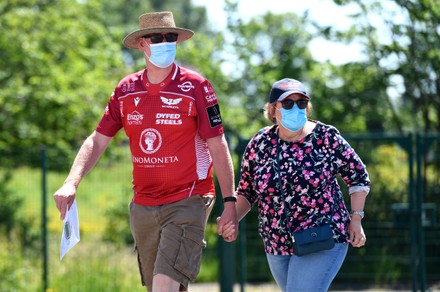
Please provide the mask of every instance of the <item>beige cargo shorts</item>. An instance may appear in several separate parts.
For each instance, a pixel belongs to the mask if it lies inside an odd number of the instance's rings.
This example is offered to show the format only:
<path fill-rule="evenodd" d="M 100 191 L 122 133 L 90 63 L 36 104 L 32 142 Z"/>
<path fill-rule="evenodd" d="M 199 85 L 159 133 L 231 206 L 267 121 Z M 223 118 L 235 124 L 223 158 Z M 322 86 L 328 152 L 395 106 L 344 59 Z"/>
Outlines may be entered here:
<path fill-rule="evenodd" d="M 158 206 L 144 206 L 130 202 L 130 225 L 135 244 L 135 248 L 138 253 L 138 261 L 142 284 L 152 291 L 152 284 L 153 276 L 157 274 L 165 274 L 181 284 L 181 290 L 186 290 L 189 282 L 195 280 L 200 270 L 202 250 L 206 247 L 204 236 L 207 220 L 215 202 L 215 197 L 195 195 L 183 200 L 169 204 Z"/>

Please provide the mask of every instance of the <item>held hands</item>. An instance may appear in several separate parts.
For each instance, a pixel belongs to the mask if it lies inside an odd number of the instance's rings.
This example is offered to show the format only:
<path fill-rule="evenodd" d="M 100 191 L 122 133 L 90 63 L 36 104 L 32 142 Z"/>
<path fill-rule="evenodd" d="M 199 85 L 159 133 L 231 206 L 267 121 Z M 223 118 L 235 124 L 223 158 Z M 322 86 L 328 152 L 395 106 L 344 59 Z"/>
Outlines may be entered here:
<path fill-rule="evenodd" d="M 235 203 L 231 202 L 224 203 L 224 210 L 221 216 L 217 218 L 217 224 L 218 234 L 223 237 L 226 242 L 230 242 L 234 241 L 237 237 L 238 232 L 238 228 L 236 228 L 238 225 L 237 213 Z"/>
<path fill-rule="evenodd" d="M 223 237 L 223 239 L 227 242 L 231 242 L 235 240 L 237 235 L 237 231 L 238 231 L 236 227 L 233 223 L 232 221 L 226 222 L 225 224 L 221 224 L 220 221 L 221 221 L 221 217 L 217 217 L 216 219 L 217 221 L 217 231 L 218 235 Z"/>
<path fill-rule="evenodd" d="M 76 188 L 73 184 L 66 183 L 59 189 L 54 193 L 54 199 L 57 207 L 60 213 L 60 219 L 63 220 L 66 214 L 67 208 L 70 208 L 74 201 L 76 192 Z"/>
<path fill-rule="evenodd" d="M 363 229 L 361 224 L 361 220 L 356 218 L 357 219 L 353 218 L 352 219 L 349 226 L 349 241 L 353 247 L 359 247 L 357 248 L 364 246 L 366 242 L 366 236 Z"/>

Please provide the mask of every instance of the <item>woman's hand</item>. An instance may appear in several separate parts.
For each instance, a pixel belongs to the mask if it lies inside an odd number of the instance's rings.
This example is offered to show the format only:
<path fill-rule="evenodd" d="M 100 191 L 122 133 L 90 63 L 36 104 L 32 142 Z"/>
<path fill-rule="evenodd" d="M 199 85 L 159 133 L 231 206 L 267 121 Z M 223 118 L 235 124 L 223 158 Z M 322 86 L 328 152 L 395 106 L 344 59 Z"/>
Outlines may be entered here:
<path fill-rule="evenodd" d="M 349 240 L 352 246 L 355 247 L 361 247 L 365 245 L 366 241 L 366 236 L 363 229 L 360 218 L 356 218 L 357 216 L 353 218 L 352 217 L 349 227 Z"/>

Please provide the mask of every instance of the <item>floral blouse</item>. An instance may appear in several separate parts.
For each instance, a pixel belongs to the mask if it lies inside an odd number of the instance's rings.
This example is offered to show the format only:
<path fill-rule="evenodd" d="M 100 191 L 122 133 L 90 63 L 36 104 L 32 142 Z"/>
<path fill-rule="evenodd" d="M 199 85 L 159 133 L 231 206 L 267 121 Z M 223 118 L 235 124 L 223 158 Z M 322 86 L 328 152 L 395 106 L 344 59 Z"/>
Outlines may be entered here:
<path fill-rule="evenodd" d="M 289 231 L 301 230 L 317 226 L 331 218 L 335 242 L 342 243 L 348 242 L 348 227 L 350 216 L 342 197 L 342 192 L 335 176 L 339 174 L 348 187 L 350 194 L 357 191 L 369 191 L 370 182 L 366 167 L 353 149 L 334 127 L 317 122 L 316 126 L 312 132 L 302 139 L 296 142 L 289 142 L 279 139 L 277 132 L 279 127 L 275 125 L 261 129 L 251 140 L 248 144 L 244 154 L 241 169 L 241 177 L 237 190 L 237 194 L 243 196 L 253 205 L 257 204 L 259 216 L 259 226 L 258 231 L 264 243 L 266 253 L 277 255 L 293 255 L 292 240 Z M 280 193 L 279 170 L 284 195 Z M 277 164 L 277 152 L 280 156 Z"/>

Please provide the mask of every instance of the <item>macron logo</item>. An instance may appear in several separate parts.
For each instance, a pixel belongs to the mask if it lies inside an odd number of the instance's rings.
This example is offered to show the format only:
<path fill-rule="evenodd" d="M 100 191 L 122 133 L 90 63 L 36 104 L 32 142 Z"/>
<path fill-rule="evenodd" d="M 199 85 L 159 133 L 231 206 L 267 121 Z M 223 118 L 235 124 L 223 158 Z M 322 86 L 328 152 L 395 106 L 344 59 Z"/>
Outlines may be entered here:
<path fill-rule="evenodd" d="M 136 97 L 134 100 L 134 101 L 136 108 L 139 103 L 141 99 L 139 98 L 141 97 Z"/>

